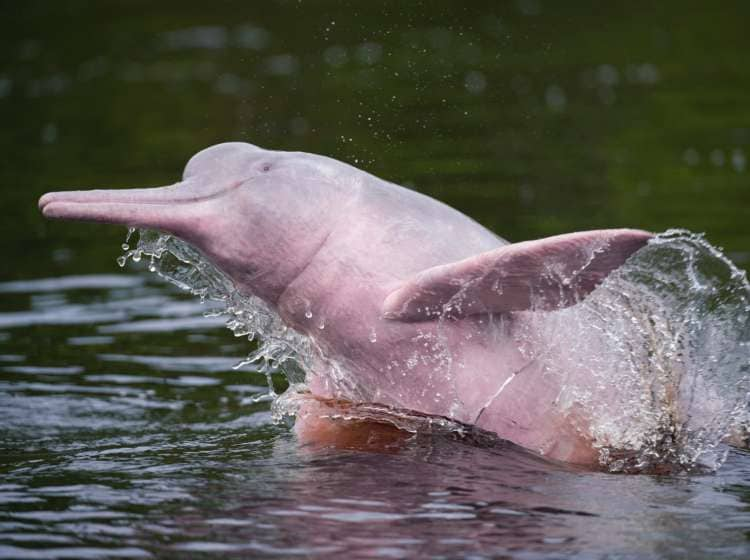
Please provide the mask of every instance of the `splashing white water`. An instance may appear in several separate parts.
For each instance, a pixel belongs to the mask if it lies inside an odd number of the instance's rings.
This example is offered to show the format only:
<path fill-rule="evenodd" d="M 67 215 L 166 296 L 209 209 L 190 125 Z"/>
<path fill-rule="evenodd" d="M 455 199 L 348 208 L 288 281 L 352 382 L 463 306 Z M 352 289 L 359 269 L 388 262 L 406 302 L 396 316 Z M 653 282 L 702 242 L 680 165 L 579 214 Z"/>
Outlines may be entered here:
<path fill-rule="evenodd" d="M 226 326 L 238 337 L 245 337 L 256 344 L 256 348 L 246 358 L 236 365 L 235 369 L 251 365 L 253 370 L 265 374 L 268 384 L 268 392 L 257 400 L 275 400 L 278 396 L 273 385 L 272 374 L 281 371 L 289 381 L 290 385 L 301 386 L 304 381 L 304 369 L 314 352 L 310 339 L 286 326 L 277 314 L 258 298 L 240 294 L 230 280 L 190 245 L 170 235 L 147 230 L 138 230 L 138 240 L 135 248 L 130 248 L 129 241 L 135 230 L 130 229 L 123 247 L 125 253 L 117 259 L 120 266 L 124 266 L 129 259 L 139 263 L 145 255 L 149 260 L 148 269 L 168 281 L 204 300 L 219 302 L 220 306 L 208 314 L 227 316 Z"/>
<path fill-rule="evenodd" d="M 548 374 L 562 376 L 557 406 L 576 415 L 578 428 L 600 451 L 600 463 L 613 471 L 649 471 L 662 464 L 717 469 L 726 457 L 726 442 L 743 445 L 748 431 L 750 394 L 750 291 L 745 272 L 740 270 L 700 235 L 681 230 L 671 230 L 656 237 L 580 304 L 552 313 L 538 314 L 538 320 L 530 322 L 525 336 Z M 562 351 L 549 352 L 550 340 Z"/>
<path fill-rule="evenodd" d="M 600 451 L 600 463 L 611 471 L 644 471 L 665 464 L 688 468 L 698 465 L 715 469 L 724 461 L 727 440 L 736 443 L 746 439 L 750 422 L 750 288 L 745 274 L 699 235 L 673 229 L 655 238 L 578 305 L 554 312 L 537 313 L 521 334 L 530 360 L 537 360 L 547 375 L 557 376 L 561 391 L 554 406 L 575 416 L 578 430 Z M 249 365 L 268 376 L 269 391 L 263 398 L 273 400 L 276 419 L 295 413 L 295 393 L 303 391 L 306 372 L 323 370 L 348 396 L 367 398 L 341 367 L 325 357 L 312 339 L 287 327 L 276 313 L 260 299 L 239 294 L 230 280 L 192 247 L 169 235 L 140 230 L 136 248 L 129 248 L 130 231 L 119 264 L 149 258 L 148 268 L 186 291 L 221 304 L 218 313 L 227 317 L 227 326 L 235 334 L 255 342 L 257 346 L 238 367 Z M 290 382 L 291 389 L 279 399 L 273 387 L 272 374 L 280 370 Z M 450 364 L 451 357 L 442 346 L 427 357 Z M 552 345 L 565 351 L 551 351 Z"/>

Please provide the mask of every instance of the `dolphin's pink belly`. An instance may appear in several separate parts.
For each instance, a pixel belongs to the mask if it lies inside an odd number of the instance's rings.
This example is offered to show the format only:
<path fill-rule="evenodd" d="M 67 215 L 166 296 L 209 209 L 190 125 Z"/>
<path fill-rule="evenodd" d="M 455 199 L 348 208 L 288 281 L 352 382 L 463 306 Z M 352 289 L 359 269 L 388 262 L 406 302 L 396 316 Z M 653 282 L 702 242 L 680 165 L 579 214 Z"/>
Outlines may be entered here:
<path fill-rule="evenodd" d="M 366 320 L 345 327 L 348 335 L 345 339 L 335 331 L 313 333 L 321 342 L 320 347 L 334 356 L 345 356 L 345 362 L 332 365 L 323 357 L 308 375 L 308 387 L 316 397 L 357 402 L 367 401 L 453 419 L 495 432 L 498 436 L 555 459 L 584 464 L 596 463 L 596 455 L 588 440 L 577 431 L 572 419 L 555 408 L 554 401 L 560 390 L 555 376 L 544 376 L 520 351 L 507 326 L 488 326 L 485 320 L 473 318 L 469 320 L 411 324 Z M 309 441 L 317 430 L 330 435 L 330 426 L 309 414 L 301 418 L 298 430 Z M 340 317 L 336 325 L 347 325 Z M 339 340 L 346 340 L 346 346 L 339 345 Z"/>

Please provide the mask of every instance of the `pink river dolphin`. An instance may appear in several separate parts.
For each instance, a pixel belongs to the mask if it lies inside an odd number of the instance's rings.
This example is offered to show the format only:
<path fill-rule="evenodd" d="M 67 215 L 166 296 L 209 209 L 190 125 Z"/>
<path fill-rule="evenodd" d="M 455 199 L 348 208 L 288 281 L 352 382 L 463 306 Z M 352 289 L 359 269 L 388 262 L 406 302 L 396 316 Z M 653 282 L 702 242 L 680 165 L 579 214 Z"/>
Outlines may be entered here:
<path fill-rule="evenodd" d="M 374 403 L 449 418 L 491 431 L 503 438 L 554 459 L 594 465 L 598 457 L 585 423 L 574 411 L 556 406 L 560 378 L 546 375 L 524 348 L 526 334 L 540 315 L 577 304 L 653 236 L 648 232 L 631 229 L 585 231 L 511 244 L 458 211 L 430 197 L 383 180 L 347 164 L 320 155 L 266 150 L 247 143 L 231 142 L 208 147 L 191 158 L 179 183 L 159 188 L 51 192 L 39 199 L 40 210 L 49 218 L 104 222 L 167 232 L 192 245 L 232 281 L 238 292 L 262 299 L 288 327 L 312 339 L 319 363 L 306 373 L 309 392 L 320 398 Z M 323 414 L 312 408 L 298 416 L 296 430 L 307 441 L 331 435 Z M 592 347 L 591 352 L 606 352 L 606 348 Z M 339 383 L 343 371 L 348 383 Z M 333 364 L 339 375 L 329 374 Z"/>

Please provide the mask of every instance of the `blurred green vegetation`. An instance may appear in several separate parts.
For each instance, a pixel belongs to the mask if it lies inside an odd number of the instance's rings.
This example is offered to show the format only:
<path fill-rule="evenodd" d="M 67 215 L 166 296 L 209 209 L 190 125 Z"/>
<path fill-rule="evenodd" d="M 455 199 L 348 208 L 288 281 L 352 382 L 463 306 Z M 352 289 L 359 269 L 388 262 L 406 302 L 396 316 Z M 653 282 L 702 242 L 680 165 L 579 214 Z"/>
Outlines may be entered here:
<path fill-rule="evenodd" d="M 591 1 L 571 3 L 525 0 L 500 3 L 270 0 L 263 2 L 128 1 L 5 2 L 0 0 L 0 123 L 2 222 L 3 279 L 111 271 L 124 232 L 120 228 L 43 222 L 35 202 L 44 191 L 80 187 L 158 185 L 176 180 L 189 156 L 212 143 L 239 139 L 270 148 L 317 152 L 345 160 L 383 177 L 430 194 L 464 211 L 511 241 L 594 227 L 634 226 L 660 231 L 676 226 L 704 232 L 746 267 L 750 253 L 750 63 L 749 4 L 743 1 L 604 4 Z"/>

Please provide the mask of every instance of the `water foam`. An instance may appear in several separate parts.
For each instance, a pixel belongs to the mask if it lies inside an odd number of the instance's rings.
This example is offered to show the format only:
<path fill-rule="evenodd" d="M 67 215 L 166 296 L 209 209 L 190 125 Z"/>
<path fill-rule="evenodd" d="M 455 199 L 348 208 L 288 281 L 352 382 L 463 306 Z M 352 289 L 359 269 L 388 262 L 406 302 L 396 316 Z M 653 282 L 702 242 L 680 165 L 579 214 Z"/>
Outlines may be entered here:
<path fill-rule="evenodd" d="M 683 230 L 671 230 L 657 236 L 580 304 L 551 313 L 539 314 L 526 333 L 531 358 L 538 357 L 548 375 L 559 375 L 561 390 L 555 405 L 575 417 L 578 430 L 600 450 L 600 463 L 611 471 L 656 471 L 660 465 L 715 469 L 725 460 L 728 442 L 745 445 L 750 417 L 750 289 L 745 272 L 740 270 L 702 236 Z M 557 345 L 557 351 L 550 352 L 550 344 Z"/>

